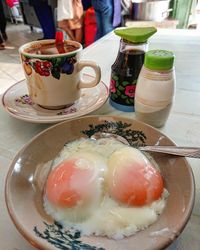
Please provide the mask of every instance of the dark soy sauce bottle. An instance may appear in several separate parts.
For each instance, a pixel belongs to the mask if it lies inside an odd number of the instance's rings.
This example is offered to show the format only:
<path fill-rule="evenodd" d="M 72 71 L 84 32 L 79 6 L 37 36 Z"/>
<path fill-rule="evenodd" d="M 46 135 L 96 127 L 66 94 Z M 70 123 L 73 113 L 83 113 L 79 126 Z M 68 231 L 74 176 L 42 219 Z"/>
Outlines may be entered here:
<path fill-rule="evenodd" d="M 129 112 L 133 112 L 134 100 L 136 84 L 139 74 L 144 62 L 144 55 L 147 50 L 148 44 L 147 43 L 135 44 L 129 42 L 121 38 L 118 54 L 116 60 L 112 66 L 111 69 L 110 95 L 110 101 L 111 105 L 118 109 L 122 111 Z"/>
<path fill-rule="evenodd" d="M 111 75 L 110 86 L 109 93 L 110 91 L 109 101 L 112 106 L 117 109 L 122 111 L 129 112 L 134 112 L 134 104 L 135 90 L 137 81 L 139 74 L 144 62 L 144 57 L 145 53 L 148 49 L 148 45 L 147 38 L 151 36 L 157 30 L 153 28 L 144 28 L 146 29 L 140 28 L 134 28 L 132 29 L 125 29 L 129 32 L 127 38 L 131 37 L 130 39 L 130 40 L 126 39 L 120 34 L 115 33 L 123 38 L 121 38 L 117 57 L 115 61 L 111 67 Z M 130 41 L 133 37 L 134 41 Z M 122 33 L 122 30 L 118 31 Z M 127 33 L 124 34 L 127 35 Z"/>

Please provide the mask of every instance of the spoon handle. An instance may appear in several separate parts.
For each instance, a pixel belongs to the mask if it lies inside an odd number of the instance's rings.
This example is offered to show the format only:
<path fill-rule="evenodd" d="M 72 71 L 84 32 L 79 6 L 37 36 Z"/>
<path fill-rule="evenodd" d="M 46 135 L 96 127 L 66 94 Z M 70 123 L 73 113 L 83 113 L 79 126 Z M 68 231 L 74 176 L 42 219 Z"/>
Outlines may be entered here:
<path fill-rule="evenodd" d="M 138 148 L 142 151 L 151 152 L 156 152 L 169 154 L 181 156 L 196 158 L 200 158 L 200 147 L 188 147 L 170 146 L 143 146 L 145 147 L 140 147 Z"/>

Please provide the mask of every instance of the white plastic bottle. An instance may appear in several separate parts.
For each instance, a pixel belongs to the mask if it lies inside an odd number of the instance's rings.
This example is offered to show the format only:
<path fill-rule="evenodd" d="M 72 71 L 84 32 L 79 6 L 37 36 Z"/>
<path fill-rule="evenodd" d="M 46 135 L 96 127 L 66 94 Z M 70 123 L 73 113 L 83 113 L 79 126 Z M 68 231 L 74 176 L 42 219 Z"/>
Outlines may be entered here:
<path fill-rule="evenodd" d="M 155 127 L 162 127 L 166 122 L 170 112 L 173 102 L 175 94 L 175 72 L 173 64 L 174 62 L 174 55 L 172 52 L 164 50 L 149 50 L 145 55 L 144 64 L 139 75 L 136 87 L 135 100 L 135 113 L 137 119 Z"/>

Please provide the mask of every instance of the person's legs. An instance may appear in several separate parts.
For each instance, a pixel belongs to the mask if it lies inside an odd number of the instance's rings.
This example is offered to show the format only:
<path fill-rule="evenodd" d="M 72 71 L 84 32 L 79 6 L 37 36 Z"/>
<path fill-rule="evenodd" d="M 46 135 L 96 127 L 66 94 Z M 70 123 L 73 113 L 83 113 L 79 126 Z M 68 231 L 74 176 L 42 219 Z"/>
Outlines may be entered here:
<path fill-rule="evenodd" d="M 112 30 L 113 30 L 113 24 L 112 26 L 113 20 L 113 0 L 92 0 L 92 4 L 95 10 L 96 19 L 97 25 L 97 31 L 95 40 L 99 39 L 100 38 Z"/>
<path fill-rule="evenodd" d="M 2 36 L 0 36 L 0 43 L 3 43 L 3 41 L 1 41 L 2 39 L 7 40 L 6 29 L 6 19 L 4 13 L 2 1 L 0 0 L 0 29 Z"/>
<path fill-rule="evenodd" d="M 99 10 L 95 10 L 96 21 L 97 29 L 95 37 L 95 41 L 96 40 L 100 39 L 103 35 L 103 30 L 102 23 L 101 14 Z"/>
<path fill-rule="evenodd" d="M 75 31 L 75 41 L 80 42 L 78 43 L 82 43 L 83 37 L 83 29 L 81 28 L 73 30 Z"/>
<path fill-rule="evenodd" d="M 102 21 L 100 7 L 101 9 L 100 5 L 100 1 L 98 0 L 92 0 L 92 5 L 95 11 L 96 21 L 97 29 L 95 37 L 95 40 L 97 40 L 103 36 L 103 34 Z"/>
<path fill-rule="evenodd" d="M 0 50 L 6 49 L 5 48 L 5 47 L 2 35 L 1 34 L 0 32 Z"/>
<path fill-rule="evenodd" d="M 5 46 L 3 42 L 3 39 L 0 33 L 0 50 L 6 49 L 5 48 Z"/>
<path fill-rule="evenodd" d="M 66 33 L 71 40 L 75 40 L 74 32 L 70 29 L 69 25 L 69 21 L 67 20 L 61 20 L 63 21 L 58 21 L 58 27 L 66 32 Z"/>
<path fill-rule="evenodd" d="M 84 11 L 85 11 L 89 8 L 90 8 L 92 4 L 91 5 L 91 0 L 82 0 L 82 3 Z"/>
<path fill-rule="evenodd" d="M 107 34 L 108 33 L 113 30 L 113 0 L 103 0 L 101 6 L 101 15 L 102 23 L 103 33 L 102 31 L 103 36 Z"/>
<path fill-rule="evenodd" d="M 47 1 L 35 0 L 31 2 L 33 3 L 32 4 L 34 8 L 34 9 L 39 21 L 44 34 L 44 39 L 54 39 L 55 37 L 55 33 L 56 31 L 55 26 L 54 19 L 51 7 L 48 5 Z"/>
<path fill-rule="evenodd" d="M 102 27 L 103 31 L 102 34 L 105 35 L 111 31 L 113 30 L 113 0 L 105 0 L 107 1 L 102 1 L 101 10 Z"/>

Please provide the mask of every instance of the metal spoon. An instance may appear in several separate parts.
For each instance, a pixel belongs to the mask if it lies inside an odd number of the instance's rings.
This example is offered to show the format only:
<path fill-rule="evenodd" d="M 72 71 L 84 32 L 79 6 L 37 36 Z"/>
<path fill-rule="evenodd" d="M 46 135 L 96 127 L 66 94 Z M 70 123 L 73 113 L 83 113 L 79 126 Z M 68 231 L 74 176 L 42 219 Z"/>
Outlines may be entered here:
<path fill-rule="evenodd" d="M 170 146 L 141 146 L 143 147 L 138 147 L 139 150 L 147 152 L 156 152 L 174 155 L 187 157 L 196 158 L 200 158 L 200 147 L 188 147 Z M 129 142 L 123 137 L 115 134 L 102 132 L 100 132 L 95 134 L 90 138 L 96 140 L 102 138 L 113 138 L 125 144 L 130 146 Z"/>

